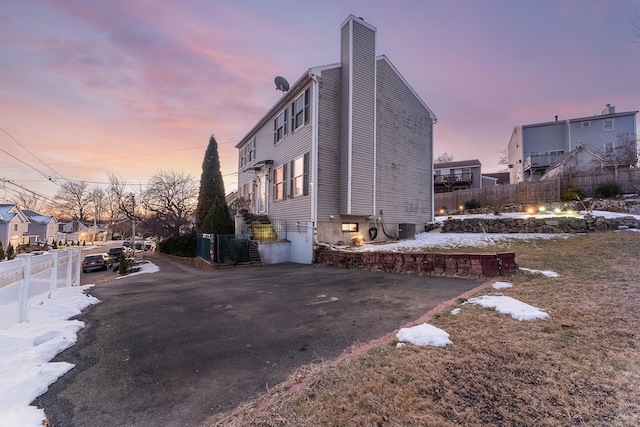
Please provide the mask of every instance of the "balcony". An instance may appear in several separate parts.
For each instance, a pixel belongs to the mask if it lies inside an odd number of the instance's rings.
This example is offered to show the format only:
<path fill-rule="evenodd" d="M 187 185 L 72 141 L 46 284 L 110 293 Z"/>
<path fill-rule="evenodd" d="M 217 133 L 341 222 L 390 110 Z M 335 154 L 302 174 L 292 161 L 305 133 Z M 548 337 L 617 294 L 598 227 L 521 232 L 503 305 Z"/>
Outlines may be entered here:
<path fill-rule="evenodd" d="M 452 174 L 444 175 L 434 175 L 434 184 L 439 185 L 467 185 L 473 183 L 473 174 L 469 172 L 469 173 Z"/>
<path fill-rule="evenodd" d="M 541 169 L 545 169 L 553 164 L 562 157 L 563 157 L 565 153 L 544 153 L 546 154 L 532 155 L 526 158 L 523 166 L 525 171 Z"/>

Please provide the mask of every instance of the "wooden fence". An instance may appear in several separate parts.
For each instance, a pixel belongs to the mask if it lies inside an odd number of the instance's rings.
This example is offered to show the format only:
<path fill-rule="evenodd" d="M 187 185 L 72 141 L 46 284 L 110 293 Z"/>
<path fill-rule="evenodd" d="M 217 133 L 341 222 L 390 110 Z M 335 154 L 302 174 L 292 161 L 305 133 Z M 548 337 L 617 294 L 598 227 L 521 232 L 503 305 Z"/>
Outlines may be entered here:
<path fill-rule="evenodd" d="M 518 184 L 508 184 L 476 189 L 461 190 L 448 193 L 442 193 L 434 194 L 434 206 L 437 212 L 441 209 L 456 209 L 468 202 L 475 199 L 482 207 L 500 206 L 511 204 L 521 204 L 559 201 L 561 192 L 560 179 L 529 182 L 522 182 Z"/>
<path fill-rule="evenodd" d="M 595 175 L 565 176 L 542 181 L 525 182 L 481 188 L 434 194 L 434 206 L 437 212 L 441 209 L 456 209 L 474 199 L 483 207 L 497 207 L 510 204 L 522 204 L 547 202 L 547 203 L 560 201 L 561 192 L 571 185 L 576 186 L 581 189 L 586 196 L 595 196 L 597 187 L 601 184 L 613 181 L 619 183 L 624 194 L 639 192 L 640 185 L 640 168 L 620 169 L 617 173 L 604 173 Z"/>

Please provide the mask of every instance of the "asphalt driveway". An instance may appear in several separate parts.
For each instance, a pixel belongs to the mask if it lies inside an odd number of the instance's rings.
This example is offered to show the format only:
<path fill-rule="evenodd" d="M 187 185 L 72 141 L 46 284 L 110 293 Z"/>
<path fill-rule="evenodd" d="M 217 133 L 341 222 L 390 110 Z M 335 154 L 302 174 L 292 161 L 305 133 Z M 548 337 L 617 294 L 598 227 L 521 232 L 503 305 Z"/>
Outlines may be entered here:
<path fill-rule="evenodd" d="M 56 382 L 34 403 L 44 409 L 53 427 L 132 426 L 198 426 L 212 414 L 230 409 L 286 379 L 297 366 L 334 358 L 355 343 L 368 341 L 391 332 L 416 319 L 437 305 L 479 285 L 473 280 L 348 270 L 292 264 L 201 271 L 152 255 L 150 259 L 161 268 L 160 272 L 129 277 L 97 285 L 89 292 L 102 301 L 78 317 L 87 324 L 79 334 L 77 344 L 60 354 L 55 360 L 74 363 L 76 367 Z"/>

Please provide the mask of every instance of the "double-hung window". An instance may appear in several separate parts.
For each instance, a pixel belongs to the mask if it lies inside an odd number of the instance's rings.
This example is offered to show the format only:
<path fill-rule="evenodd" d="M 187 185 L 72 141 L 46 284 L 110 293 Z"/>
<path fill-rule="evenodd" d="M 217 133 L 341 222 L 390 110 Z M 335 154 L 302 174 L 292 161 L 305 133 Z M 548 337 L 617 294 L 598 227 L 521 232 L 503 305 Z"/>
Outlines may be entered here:
<path fill-rule="evenodd" d="M 292 132 L 308 122 L 309 102 L 309 89 L 307 88 L 299 97 L 294 100 L 291 107 L 292 115 L 291 113 L 292 123 Z"/>
<path fill-rule="evenodd" d="M 293 163 L 292 173 L 293 179 L 293 191 L 294 197 L 303 194 L 304 182 L 304 156 L 296 159 Z"/>
<path fill-rule="evenodd" d="M 607 119 L 603 120 L 603 131 L 613 131 L 614 129 L 614 119 Z"/>
<path fill-rule="evenodd" d="M 275 170 L 274 175 L 275 180 L 274 189 L 275 189 L 274 198 L 277 200 L 282 200 L 284 197 L 284 166 L 280 166 Z"/>
<path fill-rule="evenodd" d="M 281 141 L 287 134 L 288 109 L 284 109 L 274 120 L 274 143 Z"/>
<path fill-rule="evenodd" d="M 255 159 L 255 152 L 256 142 L 254 137 L 253 139 L 243 146 L 240 150 L 240 160 L 239 158 L 240 168 L 248 164 Z"/>

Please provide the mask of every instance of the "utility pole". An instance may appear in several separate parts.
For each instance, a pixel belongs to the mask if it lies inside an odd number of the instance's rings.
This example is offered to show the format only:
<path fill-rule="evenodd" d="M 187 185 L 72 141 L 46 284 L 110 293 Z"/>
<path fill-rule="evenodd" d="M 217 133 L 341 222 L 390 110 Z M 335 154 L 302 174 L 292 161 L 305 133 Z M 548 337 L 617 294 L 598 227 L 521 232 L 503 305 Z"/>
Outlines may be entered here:
<path fill-rule="evenodd" d="M 135 194 L 131 193 L 132 203 L 132 243 L 133 255 L 135 258 L 135 246 L 136 228 L 135 209 Z"/>

